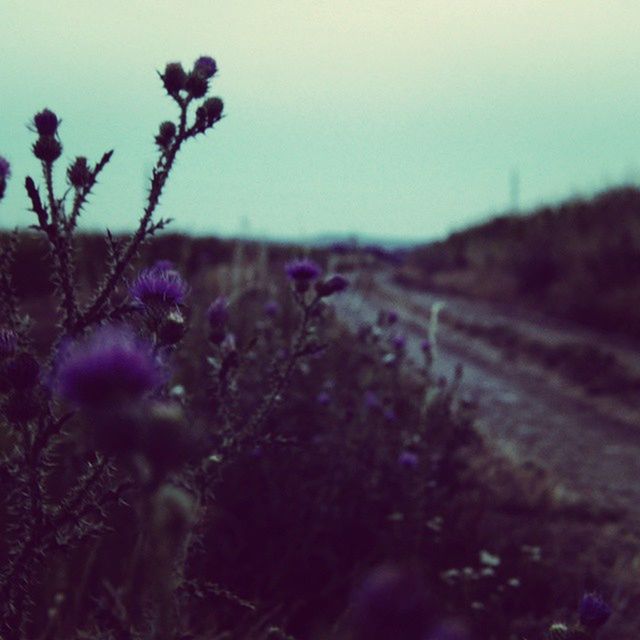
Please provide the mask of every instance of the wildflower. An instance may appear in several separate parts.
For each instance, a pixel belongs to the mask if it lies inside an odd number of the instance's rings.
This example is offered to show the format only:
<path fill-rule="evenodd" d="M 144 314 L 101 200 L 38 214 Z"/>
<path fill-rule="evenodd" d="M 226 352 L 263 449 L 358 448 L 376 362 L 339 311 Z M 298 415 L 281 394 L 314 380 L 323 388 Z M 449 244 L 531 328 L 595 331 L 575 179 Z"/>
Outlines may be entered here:
<path fill-rule="evenodd" d="M 371 409 L 379 409 L 381 406 L 381 402 L 379 398 L 376 393 L 370 390 L 366 390 L 364 394 L 363 401 L 366 408 Z"/>
<path fill-rule="evenodd" d="M 353 597 L 351 602 L 353 636 L 355 640 L 388 640 L 392 638 L 402 638 L 402 640 L 422 640 L 428 625 L 429 611 L 424 589 L 418 577 L 415 573 L 393 566 L 382 566 L 373 570 L 365 579 Z"/>
<path fill-rule="evenodd" d="M 91 171 L 89 168 L 86 157 L 79 156 L 69 168 L 67 172 L 67 179 L 72 186 L 78 189 L 87 186 L 91 178 Z"/>
<path fill-rule="evenodd" d="M 51 136 L 40 136 L 31 149 L 35 157 L 45 163 L 50 164 L 59 158 L 62 152 L 62 145 L 57 139 Z"/>
<path fill-rule="evenodd" d="M 228 309 L 229 305 L 228 299 L 224 296 L 219 296 L 211 303 L 207 310 L 206 315 L 210 330 L 209 339 L 215 344 L 220 344 L 224 341 L 226 334 L 226 327 L 229 317 L 229 313 Z"/>
<path fill-rule="evenodd" d="M 49 109 L 45 108 L 44 110 L 36 114 L 34 117 L 33 123 L 39 136 L 54 136 L 56 133 L 60 122 L 56 114 Z"/>
<path fill-rule="evenodd" d="M 224 104 L 221 98 L 217 97 L 211 97 L 204 101 L 202 105 L 203 114 L 205 117 L 206 125 L 211 126 L 221 118 L 224 107 Z"/>
<path fill-rule="evenodd" d="M 406 337 L 402 335 L 398 334 L 393 337 L 391 341 L 393 348 L 398 352 L 403 352 L 406 347 Z"/>
<path fill-rule="evenodd" d="M 171 142 L 175 136 L 176 132 L 176 126 L 172 121 L 166 121 L 161 123 L 159 127 L 159 131 L 155 139 L 157 145 L 163 149 L 168 147 Z"/>
<path fill-rule="evenodd" d="M 401 467 L 409 469 L 414 469 L 418 467 L 419 461 L 419 457 L 414 453 L 410 451 L 402 451 L 398 457 L 398 463 Z"/>
<path fill-rule="evenodd" d="M 167 259 L 159 259 L 153 264 L 153 269 L 160 271 L 175 271 L 176 267 L 172 261 Z"/>
<path fill-rule="evenodd" d="M 147 307 L 163 307 L 181 305 L 188 291 L 188 286 L 176 270 L 152 267 L 142 271 L 130 289 L 130 295 L 141 305 Z"/>
<path fill-rule="evenodd" d="M 301 294 L 307 291 L 311 282 L 317 279 L 321 273 L 320 267 L 313 261 L 309 259 L 298 259 L 288 262 L 285 266 L 285 271 L 288 277 L 294 282 L 296 290 Z"/>
<path fill-rule="evenodd" d="M 208 79 L 214 76 L 217 71 L 217 64 L 215 60 L 209 56 L 200 56 L 196 61 L 194 65 L 194 72 Z"/>
<path fill-rule="evenodd" d="M 398 316 L 397 312 L 393 311 L 389 311 L 387 314 L 387 321 L 389 325 L 395 324 L 398 320 Z"/>
<path fill-rule="evenodd" d="M 601 596 L 593 592 L 591 593 L 586 593 L 583 597 L 580 604 L 579 611 L 580 623 L 591 631 L 595 631 L 605 624 L 611 615 L 612 611 L 611 607 L 607 604 Z"/>
<path fill-rule="evenodd" d="M 420 343 L 420 348 L 422 352 L 426 355 L 430 355 L 432 347 L 431 342 L 427 339 L 423 339 Z"/>
<path fill-rule="evenodd" d="M 187 77 L 185 88 L 193 98 L 201 98 L 205 96 L 208 90 L 208 79 L 198 73 L 190 73 Z"/>
<path fill-rule="evenodd" d="M 105 407 L 124 400 L 135 401 L 139 400 L 158 386 L 162 380 L 161 370 L 149 344 L 139 339 L 129 327 L 112 325 L 99 328 L 87 339 L 75 342 L 61 355 L 56 378 L 56 387 L 58 394 L 66 400 L 84 408 L 93 409 Z"/>
<path fill-rule="evenodd" d="M 181 63 L 175 62 L 177 63 L 168 63 L 165 68 L 164 74 L 160 74 L 166 90 L 169 94 L 173 95 L 177 94 L 180 90 L 184 89 L 187 81 L 187 75 Z"/>
<path fill-rule="evenodd" d="M 280 306 L 277 301 L 273 300 L 268 300 L 270 301 L 266 302 L 263 308 L 264 314 L 270 317 L 276 317 L 280 312 Z"/>
<path fill-rule="evenodd" d="M 17 346 L 17 336 L 13 330 L 5 328 L 0 328 L 0 360 L 10 356 L 11 356 L 15 353 Z"/>
<path fill-rule="evenodd" d="M 320 281 L 316 283 L 315 288 L 320 297 L 327 297 L 345 290 L 349 285 L 349 281 L 341 275 L 335 275 L 324 281 Z"/>

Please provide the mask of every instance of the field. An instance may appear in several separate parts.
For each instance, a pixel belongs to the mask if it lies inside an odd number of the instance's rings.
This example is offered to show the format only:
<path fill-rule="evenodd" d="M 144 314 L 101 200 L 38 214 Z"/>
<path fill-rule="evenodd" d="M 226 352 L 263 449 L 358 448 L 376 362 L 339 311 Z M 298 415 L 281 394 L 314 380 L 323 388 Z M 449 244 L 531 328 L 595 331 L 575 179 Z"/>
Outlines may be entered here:
<path fill-rule="evenodd" d="M 79 157 L 66 169 L 67 192 L 56 193 L 53 171 L 62 154 L 58 117 L 47 109 L 33 117 L 34 154 L 42 163 L 42 178 L 25 180 L 33 227 L 0 237 L 0 527 L 0 636 L 4 638 L 135 640 L 515 640 L 589 638 L 633 640 L 640 625 L 639 550 L 637 395 L 640 372 L 630 343 L 637 339 L 633 313 L 625 310 L 626 325 L 616 324 L 618 296 L 630 302 L 636 288 L 626 268 L 634 253 L 636 192 L 628 190 L 525 218 L 499 220 L 412 253 L 404 264 L 383 247 L 340 246 L 319 248 L 171 235 L 156 211 L 180 147 L 216 126 L 224 112 L 221 99 L 206 97 L 216 61 L 202 56 L 189 72 L 172 62 L 159 77 L 180 112 L 176 123 L 162 122 L 155 138 L 159 154 L 136 231 L 130 236 L 80 234 L 75 225 L 110 154 L 93 164 Z M 588 209 L 619 211 L 629 229 L 607 242 L 598 216 L 585 215 L 583 238 L 565 252 L 567 236 Z M 0 157 L 0 198 L 11 182 L 9 165 Z M 479 282 L 512 282 L 512 286 L 479 289 Z M 591 302 L 588 321 L 580 313 L 583 293 Z"/>

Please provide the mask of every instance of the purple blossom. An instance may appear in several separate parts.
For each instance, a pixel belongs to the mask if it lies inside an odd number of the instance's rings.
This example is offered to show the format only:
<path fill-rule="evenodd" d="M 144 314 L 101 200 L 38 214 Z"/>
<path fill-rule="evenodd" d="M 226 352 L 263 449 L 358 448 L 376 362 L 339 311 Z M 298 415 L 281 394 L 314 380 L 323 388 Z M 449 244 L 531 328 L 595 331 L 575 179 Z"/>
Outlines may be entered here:
<path fill-rule="evenodd" d="M 198 74 L 208 79 L 214 76 L 217 71 L 217 63 L 212 57 L 208 56 L 200 56 L 196 61 L 194 65 L 194 71 Z"/>
<path fill-rule="evenodd" d="M 317 279 L 321 275 L 321 270 L 318 264 L 309 259 L 299 259 L 288 262 L 285 266 L 285 270 L 287 275 L 291 280 L 307 282 Z"/>
<path fill-rule="evenodd" d="M 170 260 L 166 259 L 158 259 L 154 264 L 152 268 L 159 271 L 176 271 L 176 267 L 174 263 Z"/>
<path fill-rule="evenodd" d="M 323 391 L 318 394 L 316 398 L 316 402 L 321 406 L 327 406 L 331 403 L 331 398 L 330 394 L 326 391 Z"/>
<path fill-rule="evenodd" d="M 278 302 L 274 300 L 270 300 L 266 302 L 263 308 L 264 313 L 269 317 L 276 317 L 280 312 L 280 306 Z"/>
<path fill-rule="evenodd" d="M 219 329 L 225 325 L 229 318 L 229 300 L 224 296 L 219 296 L 210 304 L 206 312 L 207 320 L 211 329 Z"/>
<path fill-rule="evenodd" d="M 87 339 L 74 342 L 64 350 L 60 357 L 55 384 L 58 394 L 66 400 L 84 408 L 99 408 L 108 407 L 123 400 L 134 401 L 138 400 L 158 386 L 163 380 L 162 371 L 150 344 L 141 340 L 130 327 L 119 325 L 109 325 L 98 329 Z"/>
<path fill-rule="evenodd" d="M 405 450 L 400 453 L 398 457 L 398 463 L 401 467 L 409 469 L 416 469 L 419 463 L 419 459 L 418 455 L 410 451 Z"/>
<path fill-rule="evenodd" d="M 130 288 L 130 296 L 143 306 L 148 307 L 168 306 L 181 305 L 188 291 L 188 286 L 179 273 L 173 269 L 159 268 L 155 266 L 141 272 Z"/>
<path fill-rule="evenodd" d="M 423 339 L 420 343 L 420 347 L 423 353 L 428 354 L 432 353 L 431 352 L 432 347 L 431 342 L 427 339 Z"/>
<path fill-rule="evenodd" d="M 352 598 L 351 606 L 352 616 L 352 629 L 354 640 L 389 640 L 393 638 L 405 640 L 422 640 L 428 627 L 430 614 L 424 588 L 416 573 L 394 566 L 382 566 L 373 570 L 365 579 Z"/>
<path fill-rule="evenodd" d="M 4 180 L 8 179 L 11 175 L 11 170 L 10 163 L 2 156 L 0 156 L 0 179 L 4 179 Z"/>
<path fill-rule="evenodd" d="M 379 398 L 376 393 L 371 390 L 366 390 L 363 397 L 363 401 L 366 408 L 371 409 L 379 409 L 381 406 L 381 402 Z"/>
<path fill-rule="evenodd" d="M 394 422 L 398 419 L 395 412 L 392 407 L 388 407 L 384 409 L 383 414 L 384 418 L 389 422 Z"/>
<path fill-rule="evenodd" d="M 406 337 L 402 335 L 398 334 L 393 337 L 391 341 L 393 347 L 396 351 L 401 352 L 405 350 L 406 346 Z"/>
<path fill-rule="evenodd" d="M 612 609 L 604 600 L 601 596 L 595 593 L 586 593 L 582 598 L 579 609 L 579 615 L 581 624 L 591 630 L 595 630 L 604 625 L 612 614 Z"/>
<path fill-rule="evenodd" d="M 393 311 L 389 311 L 387 314 L 387 321 L 391 326 L 391 324 L 395 324 L 398 320 L 398 316 L 397 312 Z"/>

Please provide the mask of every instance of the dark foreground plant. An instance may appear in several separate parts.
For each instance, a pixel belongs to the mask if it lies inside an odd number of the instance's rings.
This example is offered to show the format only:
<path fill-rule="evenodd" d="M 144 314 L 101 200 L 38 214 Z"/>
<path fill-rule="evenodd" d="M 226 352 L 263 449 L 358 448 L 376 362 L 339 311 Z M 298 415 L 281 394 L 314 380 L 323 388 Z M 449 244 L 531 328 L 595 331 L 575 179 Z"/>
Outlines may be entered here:
<path fill-rule="evenodd" d="M 45 300 L 18 300 L 11 274 L 30 265 L 15 264 L 20 235 L 7 237 L 0 256 L 0 492 L 0 638 L 221 640 L 315 638 L 432 640 L 505 637 L 513 622 L 533 616 L 540 629 L 544 607 L 554 603 L 528 526 L 518 539 L 502 512 L 515 509 L 497 490 L 515 481 L 485 482 L 480 467 L 492 460 L 473 429 L 467 405 L 456 397 L 459 376 L 449 384 L 434 375 L 435 334 L 419 347 L 423 363 L 408 375 L 411 345 L 395 311 L 382 312 L 377 323 L 350 334 L 335 321 L 334 300 L 351 285 L 342 274 L 323 275 L 324 255 L 293 259 L 289 249 L 252 265 L 262 264 L 261 285 L 237 287 L 244 264 L 188 268 L 192 261 L 151 260 L 135 274 L 133 269 L 146 241 L 168 223 L 154 216 L 179 149 L 188 140 L 210 129 L 222 116 L 222 100 L 206 96 L 218 65 L 205 55 L 187 72 L 179 63 L 169 63 L 159 77 L 179 112 L 175 122 L 162 122 L 155 139 L 159 152 L 136 233 L 125 239 L 106 234 L 107 266 L 97 286 L 86 274 L 94 257 L 78 251 L 77 220 L 111 155 L 108 151 L 95 166 L 80 155 L 66 169 L 68 188 L 60 196 L 54 188 L 54 171 L 61 157 L 60 118 L 47 108 L 33 118 L 34 154 L 42 162 L 43 186 L 27 177 L 26 190 L 38 223 L 32 226 L 47 242 L 55 309 Z M 576 633 L 596 633 L 608 616 L 608 608 L 592 594 L 583 602 Z M 0 157 L 0 198 L 11 176 L 8 162 Z M 539 513 L 534 532 L 547 514 L 537 502 L 531 508 Z"/>

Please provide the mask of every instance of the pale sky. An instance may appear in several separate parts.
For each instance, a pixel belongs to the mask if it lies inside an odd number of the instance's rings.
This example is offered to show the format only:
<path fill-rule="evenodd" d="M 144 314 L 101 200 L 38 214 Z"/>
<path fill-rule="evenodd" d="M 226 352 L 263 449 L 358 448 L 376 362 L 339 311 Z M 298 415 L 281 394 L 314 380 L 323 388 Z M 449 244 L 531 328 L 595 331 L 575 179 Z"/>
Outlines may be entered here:
<path fill-rule="evenodd" d="M 386 237 L 418 240 L 436 237 L 506 209 L 510 203 L 509 175 L 518 170 L 521 209 L 598 189 L 640 176 L 640 3 L 636 0 L 335 0 L 181 0 L 0 0 L 0 153 L 12 163 L 13 175 L 6 198 L 0 204 L 0 226 L 32 223 L 23 187 L 24 175 L 38 173 L 38 164 L 28 150 L 35 137 L 25 127 L 35 112 L 49 106 L 64 120 L 60 130 L 66 162 L 81 154 L 95 162 L 106 149 L 116 149 L 83 219 L 84 228 L 121 230 L 132 228 L 142 208 L 147 177 L 155 157 L 153 139 L 159 122 L 175 113 L 156 74 L 170 60 L 189 65 L 203 53 L 216 57 L 220 70 L 211 91 L 224 99 L 226 116 L 207 137 L 191 141 L 180 157 L 158 213 L 175 218 L 173 230 L 234 235 L 248 219 L 252 232 L 273 237 L 359 232 Z"/>

